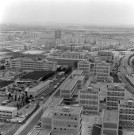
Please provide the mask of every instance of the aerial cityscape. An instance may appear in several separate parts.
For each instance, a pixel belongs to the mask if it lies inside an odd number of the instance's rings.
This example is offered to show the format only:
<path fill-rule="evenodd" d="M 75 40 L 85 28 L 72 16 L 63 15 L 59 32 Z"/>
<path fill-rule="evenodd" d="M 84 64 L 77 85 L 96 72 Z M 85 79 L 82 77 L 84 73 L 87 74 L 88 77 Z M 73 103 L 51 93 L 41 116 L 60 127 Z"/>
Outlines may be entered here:
<path fill-rule="evenodd" d="M 134 25 L 134 20 L 130 20 L 129 9 L 133 7 L 134 3 L 127 3 L 123 0 L 123 3 L 109 0 L 109 2 L 102 0 L 98 2 L 95 0 L 84 1 L 80 0 L 77 2 L 74 0 L 67 1 L 53 0 L 43 2 L 42 0 L 31 0 L 25 1 L 19 0 L 20 4 L 15 1 L 10 3 L 7 10 L 4 1 L 6 12 L 3 19 L 0 18 L 0 135 L 134 135 Z M 100 15 L 99 11 L 106 14 Z M 126 14 L 129 16 L 126 21 Z M 100 20 L 95 18 L 97 15 Z M 78 10 L 81 6 L 81 11 Z M 88 20 L 86 15 L 89 15 Z M 44 16 L 45 19 L 40 19 Z M 105 20 L 109 18 L 112 20 Z M 96 4 L 96 9 L 94 9 Z M 50 11 L 46 13 L 49 9 Z"/>

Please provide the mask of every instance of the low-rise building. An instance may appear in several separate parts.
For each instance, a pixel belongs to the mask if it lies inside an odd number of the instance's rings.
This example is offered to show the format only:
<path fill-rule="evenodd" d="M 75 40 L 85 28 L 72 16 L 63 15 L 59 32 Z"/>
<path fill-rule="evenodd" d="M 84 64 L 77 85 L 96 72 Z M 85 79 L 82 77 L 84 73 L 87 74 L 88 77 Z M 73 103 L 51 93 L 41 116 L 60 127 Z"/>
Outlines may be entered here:
<path fill-rule="evenodd" d="M 73 95 L 77 89 L 78 81 L 79 80 L 73 79 L 69 79 L 65 81 L 67 82 L 63 83 L 65 84 L 61 86 L 63 87 L 60 88 L 60 97 L 64 98 L 65 99 L 70 99 Z"/>
<path fill-rule="evenodd" d="M 129 100 L 131 99 L 127 100 L 121 100 L 119 106 L 119 122 L 120 120 L 119 124 L 121 127 L 128 128 L 134 128 L 134 100 Z"/>
<path fill-rule="evenodd" d="M 16 116 L 17 114 L 17 108 L 13 107 L 4 106 L 0 106 L 0 118 L 12 118 Z"/>
<path fill-rule="evenodd" d="M 52 130 L 51 134 L 54 135 L 81 135 L 81 126 L 82 128 L 81 120 L 82 120 L 81 116 L 82 112 L 82 108 L 77 106 L 58 106 L 54 109 L 52 117 Z"/>
<path fill-rule="evenodd" d="M 32 88 L 28 88 L 24 90 L 27 92 L 28 96 L 30 96 L 35 97 L 44 92 L 48 90 L 50 82 L 51 82 L 49 79 L 48 81 L 41 83 Z"/>
<path fill-rule="evenodd" d="M 79 105 L 83 107 L 83 114 L 98 113 L 99 113 L 99 90 L 98 88 L 90 87 L 86 87 L 88 88 L 83 88 L 83 89 L 79 91 Z"/>
<path fill-rule="evenodd" d="M 41 60 L 34 60 L 27 58 L 22 59 L 24 58 L 14 58 L 16 59 L 11 59 L 10 64 L 10 68 L 18 69 L 27 70 L 49 70 L 56 71 L 57 67 L 57 63 L 53 61 Z"/>
<path fill-rule="evenodd" d="M 102 128 L 102 132 L 101 130 L 102 134 L 100 135 L 118 135 L 119 120 L 119 114 L 118 110 L 111 110 L 113 111 L 109 110 L 104 110 L 103 115 Z"/>
<path fill-rule="evenodd" d="M 118 108 L 119 101 L 124 99 L 125 95 L 125 85 L 124 84 L 120 84 L 116 83 L 118 84 L 111 84 L 107 85 L 107 94 L 106 101 L 107 109 L 111 110 L 115 109 L 116 111 Z"/>

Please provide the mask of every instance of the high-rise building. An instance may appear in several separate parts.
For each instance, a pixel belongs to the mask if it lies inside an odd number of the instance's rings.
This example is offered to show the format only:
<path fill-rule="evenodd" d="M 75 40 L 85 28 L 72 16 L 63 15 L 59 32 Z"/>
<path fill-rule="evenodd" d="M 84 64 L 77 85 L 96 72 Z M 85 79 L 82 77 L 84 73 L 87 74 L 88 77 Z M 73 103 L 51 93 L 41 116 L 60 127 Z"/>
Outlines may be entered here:
<path fill-rule="evenodd" d="M 117 110 L 118 108 L 119 101 L 124 99 L 125 95 L 125 87 L 124 89 L 125 85 L 123 84 L 109 84 L 107 87 L 107 94 L 106 101 L 107 109 L 111 110 L 115 109 L 113 110 Z"/>
<path fill-rule="evenodd" d="M 104 110 L 103 115 L 102 128 L 101 135 L 118 135 L 119 120 L 119 114 L 118 110 L 111 110 L 113 111 L 109 110 Z"/>
<path fill-rule="evenodd" d="M 52 117 L 52 130 L 51 134 L 54 135 L 81 135 L 81 125 L 82 127 L 81 122 L 82 118 L 81 117 L 82 112 L 82 108 L 77 106 L 73 107 L 75 106 L 58 106 L 54 109 Z"/>
<path fill-rule="evenodd" d="M 86 114 L 95 113 L 99 113 L 99 89 L 91 87 L 86 87 L 88 88 L 83 88 L 83 89 L 79 91 L 79 105 L 83 107 L 83 113 Z"/>

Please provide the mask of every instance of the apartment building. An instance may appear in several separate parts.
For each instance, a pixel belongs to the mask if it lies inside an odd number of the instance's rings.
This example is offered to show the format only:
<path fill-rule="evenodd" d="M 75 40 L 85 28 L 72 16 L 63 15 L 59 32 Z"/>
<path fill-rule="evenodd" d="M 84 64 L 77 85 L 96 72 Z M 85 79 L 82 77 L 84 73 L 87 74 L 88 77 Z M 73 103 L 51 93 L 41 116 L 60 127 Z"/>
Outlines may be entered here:
<path fill-rule="evenodd" d="M 51 134 L 54 135 L 81 135 L 81 128 L 82 124 L 81 123 L 82 119 L 81 116 L 82 112 L 82 108 L 77 106 L 57 106 L 54 110 L 52 116 L 52 129 Z"/>
<path fill-rule="evenodd" d="M 86 87 L 88 88 L 83 88 L 83 89 L 79 91 L 79 105 L 83 107 L 83 114 L 98 113 L 99 113 L 99 90 L 98 88 L 90 87 Z"/>
<path fill-rule="evenodd" d="M 28 59 L 24 58 L 25 59 L 21 58 L 14 58 L 16 59 L 11 59 L 10 64 L 10 68 L 20 69 L 25 70 L 50 70 L 55 71 L 57 68 L 57 63 L 52 61 L 42 60 L 38 61 L 40 60 L 34 60 L 27 58 Z"/>
<path fill-rule="evenodd" d="M 110 75 L 110 64 L 107 63 L 103 61 L 101 61 L 93 63 L 95 64 L 95 68 L 94 72 L 96 77 L 96 80 L 99 82 L 103 82 L 107 80 L 108 80 L 108 79 Z"/>
<path fill-rule="evenodd" d="M 78 84 L 78 80 L 76 79 L 69 79 L 63 84 L 65 85 L 62 85 L 61 89 L 60 87 L 60 97 L 64 98 L 65 99 L 70 99 L 76 91 L 77 89 Z"/>
<path fill-rule="evenodd" d="M 17 108 L 13 107 L 1 106 L 0 107 L 0 118 L 12 118 L 16 116 L 17 114 Z"/>
<path fill-rule="evenodd" d="M 91 62 L 90 62 L 87 60 L 83 60 L 78 62 L 78 68 L 77 66 L 78 70 L 83 70 L 83 76 L 84 74 L 86 78 L 89 78 L 90 72 L 90 68 Z"/>
<path fill-rule="evenodd" d="M 114 84 L 109 84 L 107 87 L 107 94 L 106 101 L 107 109 L 112 110 L 117 110 L 118 108 L 119 101 L 124 99 L 125 95 L 125 85 L 120 83 L 121 84 L 116 83 L 118 84 L 114 83 L 116 84 L 112 83 Z"/>
<path fill-rule="evenodd" d="M 134 100 L 130 99 L 128 100 L 121 100 L 119 106 L 119 122 L 120 120 L 119 124 L 121 127 L 128 128 L 134 128 Z"/>
<path fill-rule="evenodd" d="M 111 110 L 113 111 L 109 110 L 104 110 L 103 114 L 103 118 L 102 125 L 101 135 L 118 135 L 119 120 L 119 114 L 118 110 Z"/>

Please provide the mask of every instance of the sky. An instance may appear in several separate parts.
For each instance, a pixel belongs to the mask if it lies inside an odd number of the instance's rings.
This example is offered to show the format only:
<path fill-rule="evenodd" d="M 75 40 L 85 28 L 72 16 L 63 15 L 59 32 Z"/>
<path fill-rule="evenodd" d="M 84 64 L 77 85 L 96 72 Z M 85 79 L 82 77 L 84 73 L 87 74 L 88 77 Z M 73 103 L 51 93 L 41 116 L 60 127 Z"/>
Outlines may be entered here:
<path fill-rule="evenodd" d="M 64 23 L 75 24 L 98 25 L 111 25 L 115 26 L 126 25 L 134 25 L 134 0 L 0 0 L 0 24 L 40 24 L 44 25 L 52 23 L 56 23 L 60 24 Z"/>

